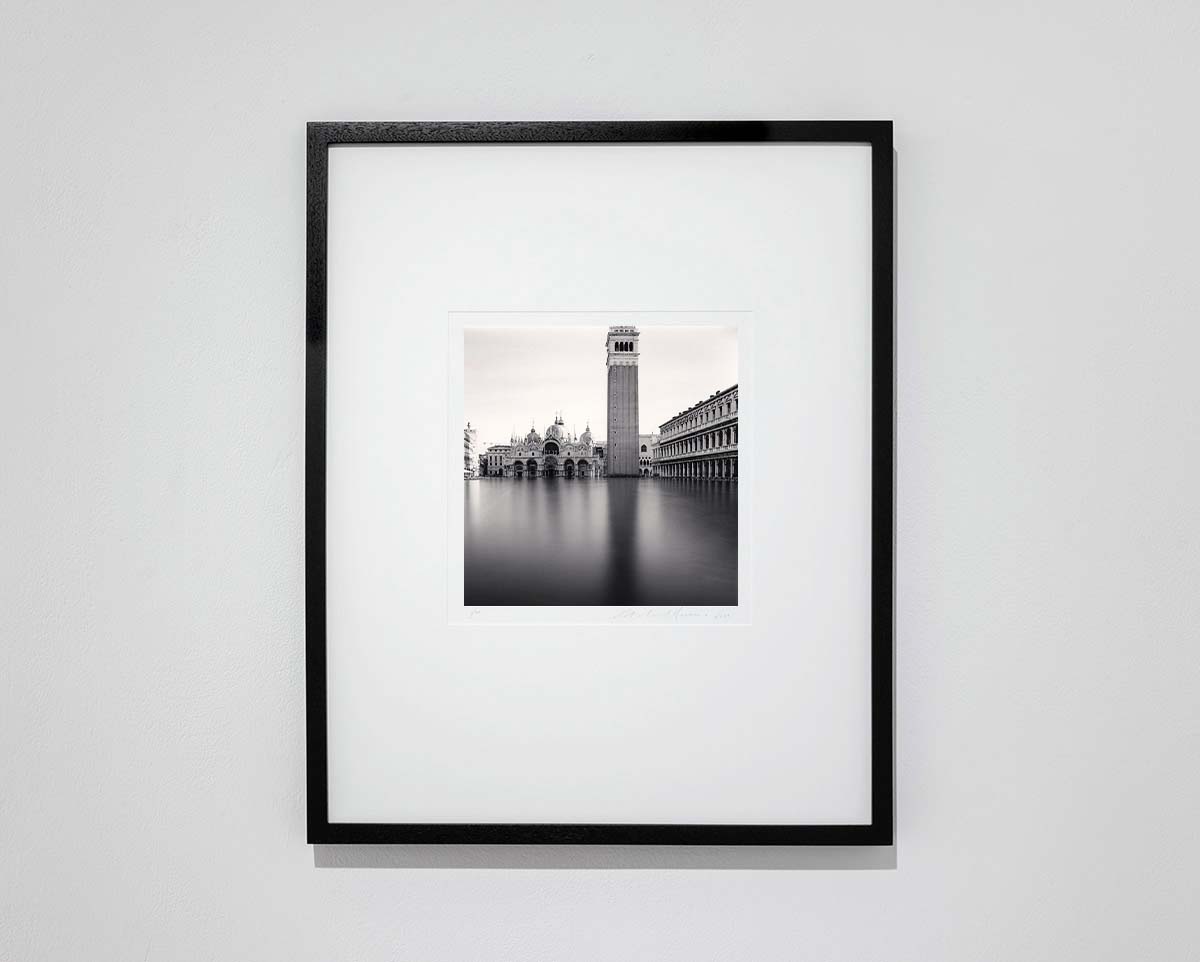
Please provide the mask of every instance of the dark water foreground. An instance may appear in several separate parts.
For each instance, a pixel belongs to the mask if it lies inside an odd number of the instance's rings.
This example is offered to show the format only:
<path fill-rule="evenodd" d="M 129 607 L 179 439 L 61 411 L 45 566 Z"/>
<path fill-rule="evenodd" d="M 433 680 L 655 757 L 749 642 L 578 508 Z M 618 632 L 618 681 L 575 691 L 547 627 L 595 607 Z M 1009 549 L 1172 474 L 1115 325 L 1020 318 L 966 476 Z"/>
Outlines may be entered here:
<path fill-rule="evenodd" d="M 601 480 L 536 479 L 477 479 L 465 483 L 465 604 L 469 606 L 514 605 L 733 605 L 737 603 L 737 483 L 624 478 Z"/>

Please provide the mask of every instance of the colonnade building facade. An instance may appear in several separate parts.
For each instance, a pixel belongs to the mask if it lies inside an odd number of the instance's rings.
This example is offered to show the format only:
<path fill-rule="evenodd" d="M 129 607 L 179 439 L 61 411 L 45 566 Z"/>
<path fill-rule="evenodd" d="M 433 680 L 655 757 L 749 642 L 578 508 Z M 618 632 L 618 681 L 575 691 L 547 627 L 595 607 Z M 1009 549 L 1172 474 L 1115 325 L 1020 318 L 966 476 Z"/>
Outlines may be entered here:
<path fill-rule="evenodd" d="M 736 481 L 738 477 L 738 388 L 736 384 L 699 402 L 662 424 L 655 454 L 657 476 L 667 478 Z"/>

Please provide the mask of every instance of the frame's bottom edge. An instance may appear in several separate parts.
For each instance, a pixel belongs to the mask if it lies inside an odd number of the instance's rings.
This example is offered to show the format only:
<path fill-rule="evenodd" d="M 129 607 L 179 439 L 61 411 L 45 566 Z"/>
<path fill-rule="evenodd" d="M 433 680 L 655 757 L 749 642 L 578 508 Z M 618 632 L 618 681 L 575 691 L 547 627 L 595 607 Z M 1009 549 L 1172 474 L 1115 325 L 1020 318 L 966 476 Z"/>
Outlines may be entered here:
<path fill-rule="evenodd" d="M 879 824 L 825 825 L 729 825 L 452 823 L 443 824 L 330 823 L 309 826 L 306 839 L 309 845 L 378 844 L 407 845 L 428 844 L 474 845 L 669 845 L 718 846 L 891 846 L 895 842 L 891 826 Z"/>

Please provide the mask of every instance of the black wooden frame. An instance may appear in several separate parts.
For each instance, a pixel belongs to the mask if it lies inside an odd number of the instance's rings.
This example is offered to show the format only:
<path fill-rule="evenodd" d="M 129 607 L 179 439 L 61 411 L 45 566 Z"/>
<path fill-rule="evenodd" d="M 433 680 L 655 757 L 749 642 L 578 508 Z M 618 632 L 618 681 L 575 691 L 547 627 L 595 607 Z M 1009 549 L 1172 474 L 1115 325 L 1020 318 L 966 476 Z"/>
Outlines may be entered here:
<path fill-rule="evenodd" d="M 307 835 L 309 843 L 604 844 L 777 845 L 890 845 L 893 841 L 894 806 L 893 683 L 894 207 L 892 122 L 885 121 L 685 122 L 381 122 L 309 123 L 307 141 L 307 312 L 306 513 Z M 477 143 L 532 144 L 565 143 L 742 143 L 771 142 L 868 144 L 871 148 L 872 210 L 872 815 L 870 823 L 849 825 L 426 823 L 417 824 L 329 823 L 328 809 L 325 569 L 327 321 L 326 283 L 327 247 L 328 151 L 332 145 L 354 144 Z"/>

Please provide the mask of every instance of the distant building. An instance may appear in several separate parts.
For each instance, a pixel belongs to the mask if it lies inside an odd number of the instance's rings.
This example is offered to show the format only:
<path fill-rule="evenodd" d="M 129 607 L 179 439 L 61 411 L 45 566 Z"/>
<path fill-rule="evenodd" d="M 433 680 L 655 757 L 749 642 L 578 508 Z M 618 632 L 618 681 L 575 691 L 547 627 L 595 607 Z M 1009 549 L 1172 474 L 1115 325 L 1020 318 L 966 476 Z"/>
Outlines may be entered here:
<path fill-rule="evenodd" d="M 589 424 L 578 438 L 566 432 L 562 416 L 556 416 L 554 422 L 546 428 L 544 439 L 532 425 L 525 438 L 514 436 L 507 445 L 491 445 L 485 455 L 488 476 L 530 479 L 535 478 L 600 478 L 605 476 L 605 446 L 603 442 L 593 442 Z"/>
<path fill-rule="evenodd" d="M 639 333 L 634 326 L 619 325 L 610 327 L 606 342 L 607 354 L 607 383 L 608 473 L 609 477 L 640 476 L 638 449 L 639 428 L 638 423 L 638 341 Z"/>
<path fill-rule="evenodd" d="M 656 457 L 657 450 L 659 446 L 659 433 L 639 434 L 639 463 L 641 477 L 658 477 Z"/>
<path fill-rule="evenodd" d="M 477 476 L 478 464 L 476 448 L 477 444 L 477 430 L 471 427 L 469 420 L 464 430 L 463 448 L 464 452 L 464 478 L 472 478 Z"/>
<path fill-rule="evenodd" d="M 657 453 L 658 475 L 667 478 L 737 481 L 738 475 L 738 388 L 736 384 L 693 405 L 661 425 Z"/>
<path fill-rule="evenodd" d="M 495 477 L 504 476 L 504 466 L 507 458 L 511 451 L 511 444 L 490 445 L 481 456 L 481 475 L 489 477 Z"/>

